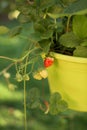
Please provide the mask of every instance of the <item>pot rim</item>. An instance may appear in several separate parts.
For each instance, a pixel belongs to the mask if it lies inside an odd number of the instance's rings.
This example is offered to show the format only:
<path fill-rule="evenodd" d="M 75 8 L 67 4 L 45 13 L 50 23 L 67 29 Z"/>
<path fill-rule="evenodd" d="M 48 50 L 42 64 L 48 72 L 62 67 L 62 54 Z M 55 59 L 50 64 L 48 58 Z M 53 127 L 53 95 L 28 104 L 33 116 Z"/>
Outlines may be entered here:
<path fill-rule="evenodd" d="M 78 57 L 72 56 L 61 54 L 54 52 L 49 52 L 51 53 L 49 54 L 57 59 L 68 61 L 73 62 L 82 63 L 86 63 L 87 65 L 87 58 L 82 57 Z"/>

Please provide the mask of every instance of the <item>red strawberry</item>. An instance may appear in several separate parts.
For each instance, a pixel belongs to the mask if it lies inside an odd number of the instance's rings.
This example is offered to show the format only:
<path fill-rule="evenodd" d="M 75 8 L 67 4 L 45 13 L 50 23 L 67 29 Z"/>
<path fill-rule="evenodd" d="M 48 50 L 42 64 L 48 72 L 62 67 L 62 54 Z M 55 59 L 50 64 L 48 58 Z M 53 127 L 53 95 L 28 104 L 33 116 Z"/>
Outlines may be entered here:
<path fill-rule="evenodd" d="M 51 66 L 53 64 L 54 60 L 54 58 L 50 57 L 46 57 L 44 61 L 44 66 L 47 67 Z"/>

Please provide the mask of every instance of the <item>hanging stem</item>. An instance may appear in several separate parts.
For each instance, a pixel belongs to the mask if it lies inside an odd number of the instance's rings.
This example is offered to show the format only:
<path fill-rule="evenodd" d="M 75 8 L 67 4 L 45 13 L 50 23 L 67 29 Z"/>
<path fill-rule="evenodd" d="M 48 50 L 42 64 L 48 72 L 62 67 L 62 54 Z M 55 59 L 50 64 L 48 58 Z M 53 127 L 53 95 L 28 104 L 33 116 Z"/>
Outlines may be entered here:
<path fill-rule="evenodd" d="M 56 42 L 58 40 L 57 31 L 57 20 L 55 18 L 54 21 L 56 32 L 55 31 L 56 35 Z"/>
<path fill-rule="evenodd" d="M 26 81 L 24 79 L 24 122 L 25 130 L 27 130 L 27 119 L 26 106 Z"/>
<path fill-rule="evenodd" d="M 24 80 L 24 122 L 25 130 L 27 130 L 27 114 L 26 101 L 26 80 Z M 24 73 L 25 76 L 27 70 L 27 66 L 25 66 Z M 28 55 L 26 58 L 25 64 L 27 64 L 28 60 Z"/>
<path fill-rule="evenodd" d="M 69 28 L 70 20 L 71 16 L 68 16 L 67 24 L 66 31 L 67 32 L 69 32 Z"/>
<path fill-rule="evenodd" d="M 11 63 L 10 65 L 5 68 L 0 72 L 0 76 L 5 72 L 11 68 L 15 63 Z"/>
<path fill-rule="evenodd" d="M 17 60 L 15 59 L 4 56 L 0 56 L 0 59 L 11 60 L 9 61 L 17 62 Z"/>
<path fill-rule="evenodd" d="M 4 56 L 0 56 L 0 59 L 3 59 L 11 61 L 17 63 L 23 61 L 27 56 L 28 58 L 28 55 L 32 52 L 38 48 L 33 48 L 35 49 L 32 49 L 29 51 L 22 57 L 18 59 L 14 59 L 9 57 Z"/>

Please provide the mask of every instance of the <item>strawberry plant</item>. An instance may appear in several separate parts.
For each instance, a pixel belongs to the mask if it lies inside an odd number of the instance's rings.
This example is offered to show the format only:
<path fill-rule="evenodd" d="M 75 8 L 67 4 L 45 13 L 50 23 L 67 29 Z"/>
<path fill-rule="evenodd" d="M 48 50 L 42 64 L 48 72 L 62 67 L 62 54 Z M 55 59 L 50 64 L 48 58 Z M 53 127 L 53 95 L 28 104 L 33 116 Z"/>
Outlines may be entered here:
<path fill-rule="evenodd" d="M 25 40 L 25 45 L 27 45 L 27 48 L 22 57 L 13 59 L 13 58 L 2 56 L 0 56 L 0 58 L 8 60 L 9 60 L 13 63 L 12 64 L 4 70 L 8 71 L 7 70 L 14 65 L 15 65 L 16 72 L 15 77 L 18 82 L 22 82 L 23 80 L 24 86 L 24 101 L 25 123 L 25 129 L 27 129 L 26 118 L 26 84 L 30 79 L 30 74 L 35 79 L 39 80 L 47 78 L 47 74 L 46 67 L 49 67 L 54 64 L 55 60 L 52 56 L 51 58 L 50 52 L 55 52 L 63 54 L 72 56 L 85 57 L 87 58 L 87 27 L 86 29 L 87 23 L 87 0 L 34 0 L 15 0 L 16 6 L 16 8 L 19 12 L 17 19 L 19 21 L 19 25 L 11 29 L 6 28 L 8 27 L 0 26 L 0 35 L 5 35 L 12 39 L 12 38 L 17 37 L 18 37 L 20 41 L 21 39 Z M 56 114 L 63 111 L 67 109 L 67 103 L 64 101 L 59 93 L 55 93 L 55 94 L 51 96 L 49 103 L 45 103 L 45 111 L 47 114 L 48 110 L 51 114 Z M 42 108 L 38 91 L 34 89 L 30 91 L 29 98 L 29 103 L 32 109 L 37 107 Z M 43 59 L 44 62 L 42 66 L 40 63 L 40 61 Z M 38 63 L 38 67 L 35 67 L 36 63 Z M 32 69 L 28 70 L 28 68 L 29 67 Z"/>

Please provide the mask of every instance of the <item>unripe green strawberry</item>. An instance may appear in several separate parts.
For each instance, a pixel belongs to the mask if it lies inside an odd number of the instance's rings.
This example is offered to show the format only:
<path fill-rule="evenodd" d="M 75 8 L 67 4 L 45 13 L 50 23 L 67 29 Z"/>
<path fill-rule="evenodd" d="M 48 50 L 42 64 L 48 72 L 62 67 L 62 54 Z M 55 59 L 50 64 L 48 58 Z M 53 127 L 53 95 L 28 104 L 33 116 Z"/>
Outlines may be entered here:
<path fill-rule="evenodd" d="M 23 79 L 22 75 L 18 72 L 16 74 L 16 80 L 19 82 L 21 82 Z"/>
<path fill-rule="evenodd" d="M 43 79 L 42 78 L 42 77 L 39 72 L 34 72 L 33 74 L 33 78 L 39 80 Z"/>
<path fill-rule="evenodd" d="M 39 73 L 40 73 L 41 77 L 45 79 L 46 78 L 48 77 L 48 74 L 46 69 L 42 69 Z"/>
<path fill-rule="evenodd" d="M 44 66 L 47 67 L 51 66 L 53 64 L 54 60 L 54 58 L 50 57 L 46 57 L 44 61 Z"/>
<path fill-rule="evenodd" d="M 24 74 L 26 75 L 23 75 L 23 80 L 27 80 L 26 81 L 30 80 L 30 78 L 28 74 Z"/>

